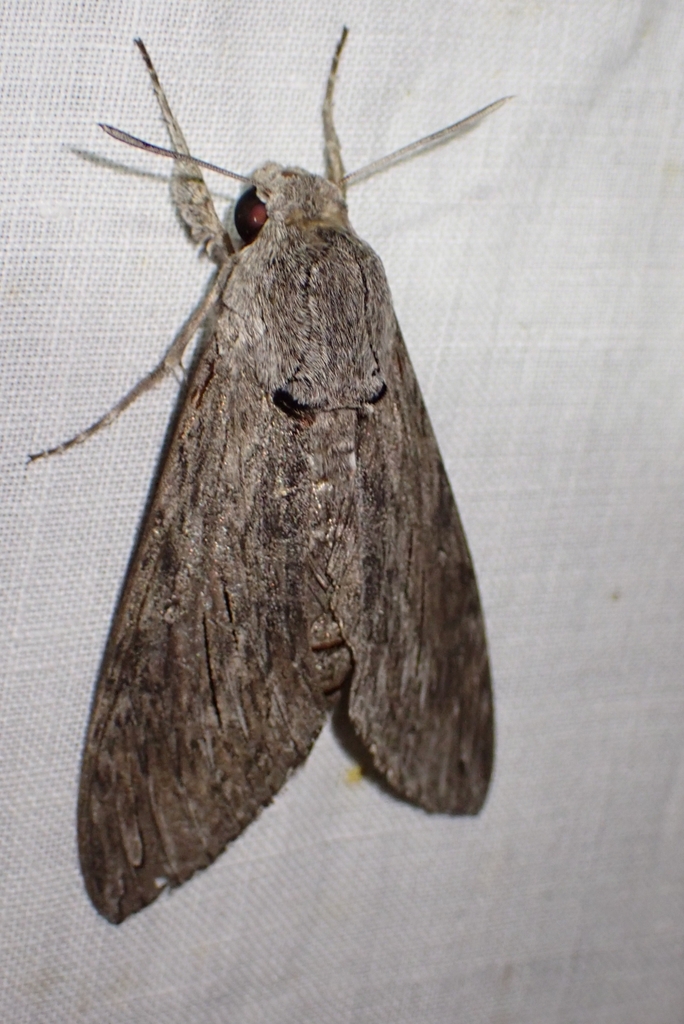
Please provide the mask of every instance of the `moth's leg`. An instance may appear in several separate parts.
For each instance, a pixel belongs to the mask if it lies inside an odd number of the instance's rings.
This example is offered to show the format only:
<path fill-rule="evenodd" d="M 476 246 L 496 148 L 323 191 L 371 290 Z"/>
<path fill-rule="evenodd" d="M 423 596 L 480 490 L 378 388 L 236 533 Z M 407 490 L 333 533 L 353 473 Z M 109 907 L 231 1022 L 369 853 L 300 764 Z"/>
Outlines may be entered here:
<path fill-rule="evenodd" d="M 340 57 L 348 34 L 348 29 L 344 27 L 333 57 L 329 74 L 322 113 L 324 136 L 325 170 L 327 179 L 337 185 L 344 194 L 345 190 L 343 181 L 345 172 L 341 154 L 340 142 L 334 126 L 333 109 L 334 89 Z"/>
<path fill-rule="evenodd" d="M 192 240 L 203 248 L 211 260 L 219 265 L 223 264 L 234 249 L 217 213 L 199 167 L 194 163 L 175 161 L 171 182 L 171 197 L 179 215 L 187 226 Z M 191 155 L 181 129 L 171 110 L 149 55 L 142 41 L 136 38 L 136 43 L 146 64 L 157 100 L 174 150 L 179 153 Z"/>
<path fill-rule="evenodd" d="M 59 445 L 28 456 L 29 463 L 49 456 L 63 453 L 74 446 L 82 443 L 114 422 L 124 410 L 130 406 L 135 400 L 156 386 L 167 376 L 180 368 L 183 353 L 221 294 L 232 269 L 233 260 L 219 268 L 207 292 L 181 329 L 159 364 L 118 401 L 110 410 L 85 430 Z"/>

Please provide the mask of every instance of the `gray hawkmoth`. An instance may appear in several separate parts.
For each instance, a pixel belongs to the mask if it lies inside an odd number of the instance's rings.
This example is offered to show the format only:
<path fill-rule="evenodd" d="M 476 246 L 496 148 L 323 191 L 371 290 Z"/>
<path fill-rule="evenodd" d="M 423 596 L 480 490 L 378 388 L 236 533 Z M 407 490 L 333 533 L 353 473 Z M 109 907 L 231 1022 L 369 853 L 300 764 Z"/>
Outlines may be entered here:
<path fill-rule="evenodd" d="M 447 477 L 398 325 L 381 261 L 350 227 L 344 195 L 347 184 L 471 124 L 498 104 L 346 177 L 332 117 L 334 79 L 346 29 L 334 56 L 323 112 L 327 178 L 269 163 L 244 180 L 250 187 L 236 206 L 235 219 L 245 245 L 235 248 L 214 210 L 198 161 L 191 157 L 144 47 L 138 40 L 173 144 L 172 198 L 191 236 L 218 266 L 213 285 L 160 366 L 97 424 L 59 449 L 86 438 L 170 369 L 210 312 L 213 319 L 194 360 L 122 592 L 101 667 L 83 757 L 78 814 L 78 840 L 83 877 L 94 906 L 111 922 L 121 921 L 206 866 L 255 818 L 306 756 L 333 705 L 347 721 L 389 789 L 430 812 L 475 814 L 485 799 L 493 763 L 493 712 L 484 625 L 472 563 Z M 106 130 L 131 144 L 164 152 L 114 129 Z"/>

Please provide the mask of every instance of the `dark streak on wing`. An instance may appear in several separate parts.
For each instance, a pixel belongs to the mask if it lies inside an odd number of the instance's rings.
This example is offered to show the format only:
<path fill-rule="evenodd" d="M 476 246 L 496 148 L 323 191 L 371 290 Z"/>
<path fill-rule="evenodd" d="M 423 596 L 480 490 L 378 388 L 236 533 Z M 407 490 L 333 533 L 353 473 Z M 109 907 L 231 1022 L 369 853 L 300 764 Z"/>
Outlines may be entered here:
<path fill-rule="evenodd" d="M 217 684 L 212 670 L 210 644 L 208 636 L 206 616 L 203 616 L 202 623 L 204 638 L 205 655 L 207 674 L 211 695 L 211 700 L 215 713 L 219 728 L 222 728 L 221 714 L 218 702 L 217 693 Z"/>

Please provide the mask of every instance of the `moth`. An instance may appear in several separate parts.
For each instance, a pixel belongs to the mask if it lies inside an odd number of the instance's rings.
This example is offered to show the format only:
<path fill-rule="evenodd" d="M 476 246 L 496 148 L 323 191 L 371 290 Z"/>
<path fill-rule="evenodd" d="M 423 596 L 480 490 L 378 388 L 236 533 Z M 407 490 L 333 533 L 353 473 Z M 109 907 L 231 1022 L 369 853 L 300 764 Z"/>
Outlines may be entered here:
<path fill-rule="evenodd" d="M 326 177 L 269 162 L 247 177 L 222 171 L 248 185 L 234 210 L 242 245 L 236 246 L 217 215 L 200 167 L 221 170 L 191 156 L 145 47 L 138 39 L 173 147 L 165 151 L 108 126 L 106 131 L 129 144 L 174 157 L 171 198 L 191 237 L 217 266 L 213 283 L 160 365 L 99 422 L 58 449 L 84 441 L 176 365 L 192 337 L 208 323 L 188 377 L 116 611 L 96 687 L 83 755 L 78 806 L 78 846 L 85 885 L 95 908 L 116 924 L 210 864 L 267 805 L 311 748 L 331 709 L 345 722 L 388 789 L 429 812 L 476 814 L 484 803 L 493 764 L 493 706 L 484 623 L 471 556 L 426 410 L 395 316 L 382 263 L 349 223 L 344 191 L 352 183 L 473 124 L 504 100 L 352 174 L 345 174 L 333 119 L 333 91 L 346 28 L 333 57 L 323 109 Z"/>

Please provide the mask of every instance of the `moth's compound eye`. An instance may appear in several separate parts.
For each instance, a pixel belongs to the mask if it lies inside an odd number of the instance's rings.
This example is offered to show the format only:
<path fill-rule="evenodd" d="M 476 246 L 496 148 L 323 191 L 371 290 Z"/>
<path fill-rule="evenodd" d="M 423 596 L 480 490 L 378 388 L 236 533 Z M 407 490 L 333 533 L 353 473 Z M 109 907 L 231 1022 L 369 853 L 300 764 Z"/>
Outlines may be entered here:
<path fill-rule="evenodd" d="M 258 235 L 268 217 L 266 206 L 257 196 L 256 188 L 252 187 L 242 194 L 235 206 L 234 215 L 235 226 L 242 240 L 247 244 L 251 243 Z"/>

